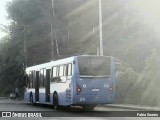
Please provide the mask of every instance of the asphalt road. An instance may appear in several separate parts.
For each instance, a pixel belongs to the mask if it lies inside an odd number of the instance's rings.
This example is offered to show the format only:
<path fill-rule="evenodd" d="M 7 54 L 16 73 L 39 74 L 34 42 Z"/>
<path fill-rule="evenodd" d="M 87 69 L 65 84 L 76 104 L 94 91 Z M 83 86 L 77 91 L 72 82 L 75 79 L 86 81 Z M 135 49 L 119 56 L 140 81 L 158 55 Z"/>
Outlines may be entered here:
<path fill-rule="evenodd" d="M 23 112 L 27 111 L 34 112 L 39 112 L 39 113 L 43 112 L 47 114 L 52 115 L 52 117 L 45 117 L 41 118 L 43 120 L 46 119 L 48 120 L 53 119 L 62 119 L 67 120 L 74 119 L 80 120 L 84 119 L 97 120 L 117 120 L 149 120 L 152 118 L 133 117 L 123 117 L 119 118 L 117 117 L 113 117 L 113 114 L 108 111 L 134 111 L 129 109 L 110 108 L 109 108 L 101 106 L 96 107 L 94 111 L 92 112 L 84 112 L 79 108 L 72 108 L 69 110 L 62 109 L 57 111 L 54 110 L 52 106 L 42 105 L 31 106 L 30 104 L 25 103 L 21 100 L 14 100 L 4 99 L 0 99 L 0 110 L 1 112 L 6 111 L 14 111 Z M 40 118 L 24 118 L 23 119 L 39 120 Z M 0 118 L 0 120 L 2 119 L 3 120 L 9 119 L 11 120 L 14 118 Z M 17 120 L 21 120 L 22 118 L 16 118 L 14 119 Z M 151 119 L 158 120 L 158 117 L 154 118 Z"/>

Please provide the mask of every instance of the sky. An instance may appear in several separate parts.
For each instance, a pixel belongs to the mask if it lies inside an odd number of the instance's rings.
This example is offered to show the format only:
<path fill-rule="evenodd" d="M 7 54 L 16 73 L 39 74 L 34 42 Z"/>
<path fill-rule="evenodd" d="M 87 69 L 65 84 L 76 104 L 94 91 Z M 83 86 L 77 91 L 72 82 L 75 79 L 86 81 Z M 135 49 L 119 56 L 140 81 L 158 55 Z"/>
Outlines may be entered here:
<path fill-rule="evenodd" d="M 160 31 L 160 23 L 159 25 L 160 17 L 160 9 L 159 4 L 160 6 L 160 0 L 132 0 L 133 4 L 131 5 L 135 5 L 137 9 L 137 13 L 141 13 L 142 18 L 143 16 L 144 21 L 151 25 L 151 27 L 159 28 Z M 9 24 L 9 22 L 6 17 L 7 17 L 7 13 L 5 5 L 7 4 L 5 3 L 13 0 L 0 0 L 0 26 L 1 24 L 6 25 L 8 22 Z M 1 38 L 5 35 L 7 34 L 3 33 L 0 29 L 0 38 Z M 160 32 L 159 30 L 158 33 Z"/>
<path fill-rule="evenodd" d="M 7 13 L 5 5 L 7 4 L 5 3 L 12 0 L 0 0 L 0 26 L 1 24 L 6 25 L 8 22 L 9 24 L 9 22 L 6 17 L 7 17 Z M 0 29 L 0 38 L 4 36 L 5 35 L 7 34 L 3 33 Z"/>

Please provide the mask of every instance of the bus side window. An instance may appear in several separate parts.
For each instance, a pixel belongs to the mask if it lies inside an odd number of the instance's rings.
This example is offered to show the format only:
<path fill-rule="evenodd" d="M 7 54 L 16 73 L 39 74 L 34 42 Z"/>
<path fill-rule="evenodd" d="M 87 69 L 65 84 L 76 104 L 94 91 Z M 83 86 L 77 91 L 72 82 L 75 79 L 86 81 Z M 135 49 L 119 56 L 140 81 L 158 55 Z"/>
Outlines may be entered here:
<path fill-rule="evenodd" d="M 40 87 L 43 87 L 43 82 L 44 74 L 44 70 L 42 68 L 40 71 Z"/>
<path fill-rule="evenodd" d="M 51 69 L 50 81 L 51 82 L 52 82 L 53 76 L 53 66 Z"/>
<path fill-rule="evenodd" d="M 32 88 L 32 72 L 29 72 L 29 88 Z"/>
<path fill-rule="evenodd" d="M 43 84 L 42 82 L 44 88 L 45 85 L 46 75 L 46 69 L 43 69 Z"/>
<path fill-rule="evenodd" d="M 64 65 L 64 76 L 67 76 L 67 65 Z"/>
<path fill-rule="evenodd" d="M 72 64 L 68 64 L 67 67 L 67 79 L 71 79 L 72 71 Z"/>
<path fill-rule="evenodd" d="M 51 71 L 50 77 L 52 78 L 53 76 L 53 68 L 52 66 Z"/>
<path fill-rule="evenodd" d="M 57 66 L 57 76 L 55 77 L 59 77 L 59 66 Z"/>
<path fill-rule="evenodd" d="M 26 73 L 23 78 L 22 85 L 28 87 L 28 75 Z"/>
<path fill-rule="evenodd" d="M 26 77 L 26 87 L 30 88 L 30 79 L 28 75 Z"/>
<path fill-rule="evenodd" d="M 64 69 L 62 68 L 64 68 L 62 64 L 59 68 L 59 77 L 62 77 L 64 73 Z"/>
<path fill-rule="evenodd" d="M 52 69 L 52 73 L 51 82 L 60 82 L 60 77 L 58 75 L 59 71 L 58 73 L 59 67 L 58 66 L 54 66 Z"/>
<path fill-rule="evenodd" d="M 72 74 L 72 64 L 69 64 L 68 67 L 68 76 L 71 76 Z"/>
<path fill-rule="evenodd" d="M 27 79 L 28 77 L 27 82 L 27 87 L 30 88 L 31 88 L 30 85 L 31 79 L 30 78 L 30 74 L 29 72 Z"/>
<path fill-rule="evenodd" d="M 53 73 L 52 71 L 53 77 L 57 77 L 57 67 L 53 67 Z"/>
<path fill-rule="evenodd" d="M 33 83 L 35 82 L 34 79 L 34 71 L 32 71 L 32 87 L 33 89 L 35 84 Z"/>

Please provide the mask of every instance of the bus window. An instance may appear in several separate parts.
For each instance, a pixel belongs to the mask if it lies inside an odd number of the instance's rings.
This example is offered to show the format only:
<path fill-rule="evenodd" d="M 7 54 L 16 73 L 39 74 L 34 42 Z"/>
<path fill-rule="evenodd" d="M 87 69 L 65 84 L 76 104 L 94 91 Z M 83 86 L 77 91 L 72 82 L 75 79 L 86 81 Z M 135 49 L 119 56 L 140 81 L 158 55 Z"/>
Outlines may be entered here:
<path fill-rule="evenodd" d="M 33 72 L 29 72 L 29 88 L 32 88 L 32 74 L 31 73 Z"/>
<path fill-rule="evenodd" d="M 59 66 L 57 66 L 57 76 L 55 77 L 59 77 Z"/>
<path fill-rule="evenodd" d="M 40 87 L 44 87 L 44 69 L 41 69 L 40 72 Z"/>
<path fill-rule="evenodd" d="M 46 74 L 46 69 L 43 69 L 43 88 L 45 86 Z"/>
<path fill-rule="evenodd" d="M 34 76 L 34 71 L 32 71 L 32 88 L 36 87 L 35 86 L 34 81 L 35 83 Z"/>
<path fill-rule="evenodd" d="M 59 76 L 63 76 L 64 68 L 63 70 L 63 66 L 62 64 L 59 68 Z"/>
<path fill-rule="evenodd" d="M 51 69 L 51 77 L 53 77 L 53 66 Z"/>
<path fill-rule="evenodd" d="M 68 64 L 66 70 L 67 79 L 71 79 L 72 71 L 72 64 Z"/>
<path fill-rule="evenodd" d="M 57 67 L 53 67 L 52 73 L 52 77 L 57 77 Z"/>
<path fill-rule="evenodd" d="M 78 58 L 78 62 L 79 70 L 81 76 L 108 76 L 112 73 L 110 71 L 111 69 L 111 58 L 105 57 L 99 56 L 101 57 L 82 57 L 82 56 Z"/>
<path fill-rule="evenodd" d="M 52 73 L 51 82 L 61 82 L 61 80 L 59 76 L 59 72 L 61 75 L 62 73 L 58 71 L 60 71 L 60 67 L 58 66 L 54 67 L 53 68 Z M 62 68 L 61 67 L 61 69 L 62 69 Z"/>
<path fill-rule="evenodd" d="M 68 76 L 71 76 L 72 74 L 72 64 L 69 64 L 68 67 Z"/>
<path fill-rule="evenodd" d="M 28 85 L 27 85 L 30 89 L 31 87 L 31 72 L 29 72 L 28 79 Z"/>
<path fill-rule="evenodd" d="M 67 72 L 66 68 L 67 70 L 67 65 L 64 65 L 64 74 L 62 75 L 66 76 L 67 76 L 66 70 Z"/>
<path fill-rule="evenodd" d="M 30 88 L 34 88 L 34 71 L 30 71 L 29 74 L 29 84 L 30 82 L 29 87 Z"/>
<path fill-rule="evenodd" d="M 26 79 L 26 84 L 29 89 L 30 87 L 30 79 L 28 75 Z"/>

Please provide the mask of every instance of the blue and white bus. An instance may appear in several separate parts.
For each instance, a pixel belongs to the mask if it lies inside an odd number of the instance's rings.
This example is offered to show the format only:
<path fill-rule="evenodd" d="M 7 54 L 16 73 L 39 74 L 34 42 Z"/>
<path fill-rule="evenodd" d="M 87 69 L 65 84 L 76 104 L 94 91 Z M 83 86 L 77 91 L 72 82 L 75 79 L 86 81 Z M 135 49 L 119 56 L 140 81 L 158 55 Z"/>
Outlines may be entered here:
<path fill-rule="evenodd" d="M 26 68 L 26 90 L 24 94 L 24 100 L 32 104 L 36 103 L 45 104 L 49 104 L 54 106 L 54 109 L 58 109 L 60 105 L 61 106 L 81 106 L 83 110 L 93 110 L 96 105 L 100 104 L 104 104 L 113 103 L 115 99 L 115 69 L 114 58 L 109 56 L 84 55 L 79 56 L 75 56 L 67 58 L 38 65 Z"/>

